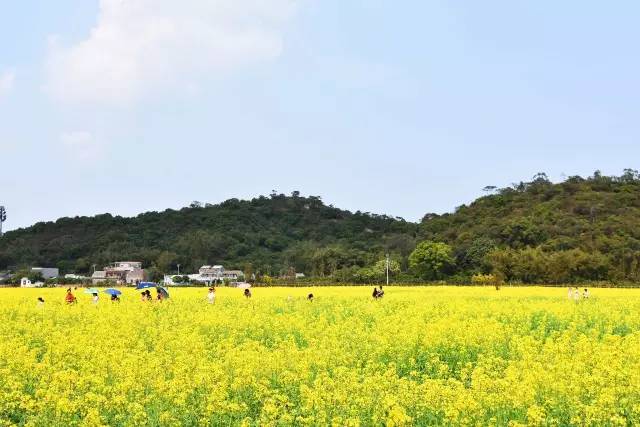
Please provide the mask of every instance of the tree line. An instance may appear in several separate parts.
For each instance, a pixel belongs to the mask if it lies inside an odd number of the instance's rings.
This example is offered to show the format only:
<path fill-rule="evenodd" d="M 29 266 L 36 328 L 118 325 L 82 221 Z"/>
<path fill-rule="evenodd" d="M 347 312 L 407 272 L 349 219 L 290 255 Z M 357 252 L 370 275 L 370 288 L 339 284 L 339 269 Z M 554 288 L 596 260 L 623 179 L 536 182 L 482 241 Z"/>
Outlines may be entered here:
<path fill-rule="evenodd" d="M 459 206 L 453 213 L 442 215 L 426 214 L 420 225 L 419 239 L 446 243 L 450 256 L 440 276 L 455 282 L 468 282 L 476 274 L 493 274 L 499 280 L 515 283 L 543 283 L 556 284 L 589 281 L 636 282 L 640 281 L 640 176 L 637 170 L 628 169 L 620 176 L 606 176 L 597 171 L 590 177 L 571 176 L 559 183 L 552 183 L 544 173 L 537 174 L 531 181 L 515 183 L 507 188 L 485 187 L 487 194 L 468 205 Z"/>
<path fill-rule="evenodd" d="M 60 272 L 87 275 L 115 261 L 126 260 L 140 260 L 152 279 L 166 274 L 181 272 L 195 272 L 204 264 L 222 264 L 228 269 L 243 270 L 247 277 L 286 277 L 299 271 L 307 276 L 330 280 L 340 277 L 351 279 L 350 272 L 359 274 L 366 281 L 377 263 L 387 252 L 402 260 L 414 248 L 418 225 L 400 218 L 363 212 L 349 212 L 324 203 L 319 196 L 302 197 L 298 191 L 288 195 L 274 193 L 249 200 L 231 199 L 216 205 L 195 202 L 181 209 L 145 213 L 129 218 L 106 214 L 89 217 L 62 218 L 54 222 L 41 222 L 27 228 L 10 231 L 0 238 L 0 271 L 9 269 L 16 271 L 31 266 L 59 267 Z"/>
<path fill-rule="evenodd" d="M 107 214 L 90 217 L 65 218 L 6 233 L 0 240 L 0 269 L 18 269 L 27 265 L 56 266 L 66 273 L 90 274 L 93 269 L 122 259 L 141 260 L 152 276 L 181 271 L 195 272 L 202 265 L 214 263 L 244 271 L 246 277 L 293 278 L 296 272 L 303 272 L 309 280 L 325 283 L 382 283 L 386 276 L 386 254 L 390 256 L 390 274 L 395 282 L 442 281 L 461 284 L 495 280 L 500 282 L 557 284 L 588 281 L 637 282 L 640 278 L 640 174 L 628 168 L 621 176 L 606 176 L 598 172 L 587 178 L 572 176 L 553 184 L 544 173 L 536 174 L 530 181 L 517 183 L 505 188 L 487 185 L 484 196 L 447 214 L 426 214 L 418 224 L 395 217 L 342 210 L 326 204 L 317 196 L 302 197 L 298 191 L 288 195 L 274 193 L 249 200 L 232 199 L 216 205 L 195 202 L 183 209 L 144 213 L 131 219 Z"/>

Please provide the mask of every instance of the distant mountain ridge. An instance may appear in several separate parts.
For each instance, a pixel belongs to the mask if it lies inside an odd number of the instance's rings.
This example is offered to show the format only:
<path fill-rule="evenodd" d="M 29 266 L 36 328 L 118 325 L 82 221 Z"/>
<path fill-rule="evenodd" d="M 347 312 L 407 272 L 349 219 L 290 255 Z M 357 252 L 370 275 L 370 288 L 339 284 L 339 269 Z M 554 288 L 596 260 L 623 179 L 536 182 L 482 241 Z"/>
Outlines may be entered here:
<path fill-rule="evenodd" d="M 398 218 L 358 212 L 354 213 L 325 205 L 318 196 L 301 197 L 297 191 L 290 196 L 275 193 L 268 197 L 262 196 L 249 200 L 231 199 L 216 205 L 202 205 L 197 202 L 179 210 L 166 210 L 162 212 L 148 212 L 129 218 L 106 214 L 89 217 L 62 218 L 54 222 L 37 223 L 33 226 L 8 232 L 0 240 L 0 269 L 28 265 L 58 266 L 62 270 L 89 273 L 93 265 L 101 266 L 122 259 L 141 260 L 147 267 L 154 266 L 163 271 L 172 271 L 181 263 L 181 271 L 194 271 L 203 264 L 219 263 L 229 267 L 241 269 L 248 265 L 254 270 L 270 274 L 279 274 L 291 268 L 309 274 L 328 275 L 348 264 L 364 266 L 387 249 L 404 245 L 403 252 L 412 249 L 413 237 L 417 231 L 417 225 Z"/>
<path fill-rule="evenodd" d="M 217 205 L 194 204 L 183 209 L 144 213 L 132 218 L 115 217 L 108 214 L 91 217 L 64 218 L 9 232 L 0 239 L 0 269 L 30 265 L 57 266 L 64 272 L 89 273 L 93 267 L 124 259 L 137 260 L 156 273 L 174 272 L 179 263 L 182 271 L 195 271 L 200 265 L 215 263 L 231 268 L 271 275 L 290 275 L 292 271 L 339 281 L 383 280 L 381 262 L 387 253 L 392 256 L 395 280 L 426 280 L 430 277 L 468 283 L 474 274 L 492 274 L 505 281 L 531 283 L 562 283 L 580 281 L 640 281 L 640 176 L 636 170 L 625 170 L 622 176 L 604 176 L 598 172 L 589 178 L 570 177 L 561 183 L 551 183 L 545 174 L 538 174 L 529 182 L 521 182 L 502 189 L 488 186 L 486 195 L 445 215 L 427 214 L 419 224 L 388 216 L 348 211 L 325 205 L 319 197 L 276 194 L 245 200 L 231 199 Z M 421 241 L 445 242 L 451 257 L 437 275 L 425 276 L 412 267 L 410 255 Z"/>
<path fill-rule="evenodd" d="M 598 172 L 587 178 L 573 176 L 558 184 L 551 183 L 545 174 L 537 174 L 531 182 L 521 182 L 504 189 L 487 188 L 493 193 L 478 199 L 469 205 L 459 207 L 453 214 L 424 216 L 420 228 L 420 238 L 446 242 L 455 249 L 458 270 L 496 272 L 504 275 L 507 280 L 530 282 L 561 282 L 578 278 L 584 280 L 621 280 L 640 281 L 640 176 L 636 170 L 627 169 L 622 176 L 605 176 Z M 492 256 L 486 257 L 488 252 L 493 252 Z"/>

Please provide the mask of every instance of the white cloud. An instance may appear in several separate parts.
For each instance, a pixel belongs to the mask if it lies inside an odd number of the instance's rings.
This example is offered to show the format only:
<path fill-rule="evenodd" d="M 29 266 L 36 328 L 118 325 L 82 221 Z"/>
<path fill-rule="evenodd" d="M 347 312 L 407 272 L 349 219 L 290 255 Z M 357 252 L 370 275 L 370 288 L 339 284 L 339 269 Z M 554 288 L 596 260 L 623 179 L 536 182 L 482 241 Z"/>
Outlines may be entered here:
<path fill-rule="evenodd" d="M 9 93 L 13 89 L 15 81 L 15 71 L 10 70 L 0 73 L 0 97 L 1 97 Z"/>
<path fill-rule="evenodd" d="M 103 154 L 103 150 L 101 144 L 99 144 L 91 133 L 82 131 L 76 131 L 64 133 L 59 137 L 68 155 L 74 160 L 82 162 L 93 162 L 99 160 Z"/>
<path fill-rule="evenodd" d="M 125 104 L 155 91 L 170 88 L 193 87 L 193 82 L 204 77 L 216 76 L 253 63 L 271 60 L 279 56 L 282 50 L 284 26 L 294 13 L 296 0 L 100 0 L 100 9 L 97 23 L 86 40 L 70 46 L 62 46 L 56 37 L 51 40 L 48 61 L 48 92 L 61 99 L 67 101 Z"/>

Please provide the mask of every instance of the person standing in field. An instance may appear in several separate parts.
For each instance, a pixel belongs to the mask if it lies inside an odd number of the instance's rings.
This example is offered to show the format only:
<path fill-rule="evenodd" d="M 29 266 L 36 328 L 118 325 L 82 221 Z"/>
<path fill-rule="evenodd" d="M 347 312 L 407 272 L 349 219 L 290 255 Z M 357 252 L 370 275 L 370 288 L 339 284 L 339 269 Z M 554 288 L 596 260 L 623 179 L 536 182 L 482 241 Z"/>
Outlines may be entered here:
<path fill-rule="evenodd" d="M 374 299 L 378 299 L 379 297 L 379 293 L 377 287 L 374 287 L 373 294 L 372 292 L 372 296 Z"/>
<path fill-rule="evenodd" d="M 248 288 L 244 290 L 244 293 L 243 293 L 246 298 L 251 298 L 251 296 L 252 296 L 250 291 Z"/>
<path fill-rule="evenodd" d="M 574 289 L 573 296 L 574 300 L 576 303 L 579 302 L 580 298 L 580 292 L 578 288 L 577 287 Z"/>
<path fill-rule="evenodd" d="M 312 302 L 314 299 L 314 295 L 315 294 L 312 293 L 308 294 L 308 298 L 307 296 L 308 301 Z"/>
<path fill-rule="evenodd" d="M 111 296 L 111 302 L 113 303 L 118 302 L 119 304 L 120 300 L 120 299 L 118 295 L 114 294 L 112 295 Z"/>
<path fill-rule="evenodd" d="M 573 296 L 573 291 L 571 287 L 569 287 L 568 290 L 568 299 L 571 300 Z"/>
<path fill-rule="evenodd" d="M 38 300 L 38 306 L 44 306 L 45 301 L 42 297 L 38 297 L 37 302 Z"/>
<path fill-rule="evenodd" d="M 92 296 L 92 303 L 96 305 L 97 305 L 99 301 L 99 297 L 97 293 L 93 293 Z"/>
<path fill-rule="evenodd" d="M 68 288 L 67 291 L 65 298 L 65 302 L 68 304 L 72 304 L 77 302 L 77 301 L 76 297 L 73 294 L 71 288 Z"/>
<path fill-rule="evenodd" d="M 213 287 L 209 288 L 209 291 L 207 295 L 207 299 L 209 304 L 214 304 L 215 302 L 216 295 L 215 294 L 215 289 L 216 288 Z"/>
<path fill-rule="evenodd" d="M 586 288 L 584 288 L 583 295 L 583 299 L 589 299 L 590 294 L 588 289 Z"/>

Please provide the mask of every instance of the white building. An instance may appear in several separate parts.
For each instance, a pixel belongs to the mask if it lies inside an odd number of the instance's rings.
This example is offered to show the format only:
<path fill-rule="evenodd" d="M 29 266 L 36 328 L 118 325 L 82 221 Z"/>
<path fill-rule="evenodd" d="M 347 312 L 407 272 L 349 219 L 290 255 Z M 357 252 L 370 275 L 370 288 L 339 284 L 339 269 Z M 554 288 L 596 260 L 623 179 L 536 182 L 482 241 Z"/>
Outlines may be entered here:
<path fill-rule="evenodd" d="M 164 275 L 163 282 L 166 285 L 178 285 L 176 286 L 183 285 L 189 285 L 189 281 L 183 281 L 181 280 L 185 277 L 197 276 L 199 275 L 187 275 L 179 274 L 181 275 L 173 274 L 171 275 Z M 174 281 L 178 277 L 182 278 L 178 281 Z"/>
<path fill-rule="evenodd" d="M 205 265 L 200 268 L 198 273 L 186 275 L 190 281 L 209 284 L 216 283 L 220 283 L 226 280 L 234 282 L 243 276 L 243 272 L 239 270 L 225 270 L 222 265 Z M 175 282 L 174 279 L 178 275 L 166 275 L 164 278 L 164 282 L 169 285 L 176 284 L 181 284 Z M 183 277 L 185 276 L 181 275 L 179 276 Z"/>
<path fill-rule="evenodd" d="M 39 288 L 44 286 L 44 282 L 39 282 L 33 283 L 27 278 L 26 277 L 21 279 L 20 286 L 22 288 Z"/>
<path fill-rule="evenodd" d="M 103 282 L 107 280 L 106 273 L 106 272 L 101 270 L 97 270 L 96 272 L 95 270 L 91 278 L 94 285 Z"/>
<path fill-rule="evenodd" d="M 123 261 L 114 263 L 100 271 L 95 271 L 92 276 L 92 280 L 94 284 L 107 281 L 112 281 L 118 284 L 134 284 L 144 280 L 144 271 L 142 268 L 142 263 L 134 261 Z"/>
<path fill-rule="evenodd" d="M 80 275 L 74 274 L 67 274 L 63 277 L 66 279 L 77 280 L 84 280 L 88 279 L 88 277 Z"/>
<path fill-rule="evenodd" d="M 244 277 L 244 273 L 240 270 L 226 270 L 223 274 L 223 278 L 226 279 L 233 281 L 237 281 L 240 277 Z"/>
<path fill-rule="evenodd" d="M 31 269 L 32 274 L 33 273 L 40 273 L 45 280 L 47 279 L 56 278 L 59 276 L 59 270 L 60 269 L 56 268 L 33 267 Z"/>
<path fill-rule="evenodd" d="M 196 280 L 209 283 L 216 281 L 221 281 L 224 276 L 224 267 L 221 265 L 216 265 L 212 266 L 208 265 L 204 265 L 199 270 L 199 276 Z"/>

